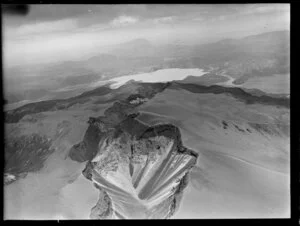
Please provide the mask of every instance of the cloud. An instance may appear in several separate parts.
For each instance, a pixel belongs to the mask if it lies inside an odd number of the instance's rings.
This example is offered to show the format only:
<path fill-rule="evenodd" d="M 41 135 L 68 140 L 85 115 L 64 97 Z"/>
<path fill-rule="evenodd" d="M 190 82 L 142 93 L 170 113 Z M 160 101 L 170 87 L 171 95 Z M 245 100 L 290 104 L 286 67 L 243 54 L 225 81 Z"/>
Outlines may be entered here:
<path fill-rule="evenodd" d="M 227 16 L 223 15 L 222 15 L 217 18 L 221 21 L 223 21 L 227 18 L 229 18 Z"/>
<path fill-rule="evenodd" d="M 174 17 L 170 16 L 168 17 L 161 17 L 153 19 L 153 22 L 156 23 L 170 23 L 174 21 Z"/>
<path fill-rule="evenodd" d="M 260 14 L 273 13 L 288 12 L 290 11 L 290 7 L 289 4 L 254 4 L 256 5 L 251 5 L 251 7 L 247 8 L 246 9 L 241 11 L 240 14 Z"/>
<path fill-rule="evenodd" d="M 220 15 L 211 16 L 209 20 L 209 21 L 214 22 L 218 22 L 228 20 L 243 20 L 243 18 L 247 17 L 260 16 L 260 18 L 262 18 L 261 16 L 267 17 L 271 15 L 277 15 L 278 18 L 278 14 L 285 15 L 283 14 L 289 13 L 290 8 L 288 4 L 248 4 L 250 5 L 242 6 L 244 5 L 232 6 L 231 9 L 235 12 L 233 13 L 224 12 L 226 13 L 220 13 Z"/>
<path fill-rule="evenodd" d="M 258 7 L 257 10 L 259 12 L 263 12 L 261 13 L 273 11 L 274 12 L 289 11 L 290 9 L 290 8 L 289 4 L 274 4 L 276 5 L 272 5 L 262 6 Z"/>
<path fill-rule="evenodd" d="M 193 21 L 202 22 L 206 19 L 203 17 L 196 17 L 192 19 Z"/>
<path fill-rule="evenodd" d="M 191 10 L 191 13 L 183 13 L 181 8 L 157 5 L 148 12 L 135 8 L 131 11 L 124 8 L 122 11 L 114 9 L 119 14 L 113 13 L 112 8 L 110 11 L 106 8 L 100 7 L 102 11 L 105 15 L 100 14 L 95 15 L 89 14 L 83 17 L 73 17 L 66 19 L 57 19 L 53 21 L 39 21 L 36 17 L 34 21 L 25 21 L 17 27 L 15 21 L 4 21 L 4 44 L 3 53 L 6 66 L 37 64 L 41 62 L 57 62 L 65 60 L 81 60 L 81 58 L 98 54 L 107 46 L 138 38 L 145 38 L 154 43 L 168 43 L 179 37 L 185 42 L 200 43 L 212 40 L 210 38 L 218 38 L 222 34 L 229 31 L 227 37 L 233 37 L 242 32 L 248 32 L 257 33 L 267 26 L 269 30 L 281 29 L 288 26 L 288 19 L 284 10 L 289 10 L 289 5 L 285 4 L 261 4 L 249 5 L 230 5 L 230 7 L 215 6 L 198 8 L 194 6 L 184 10 Z M 281 13 L 264 13 L 273 11 Z M 235 32 L 232 36 L 230 32 Z"/>
<path fill-rule="evenodd" d="M 4 33 L 9 36 L 23 36 L 36 34 L 47 33 L 58 32 L 71 30 L 76 28 L 77 27 L 77 23 L 75 19 L 61 19 L 63 20 L 59 20 L 47 22 L 32 23 L 23 25 L 16 27 L 8 28 Z"/>
<path fill-rule="evenodd" d="M 137 23 L 139 21 L 138 18 L 130 16 L 123 15 L 121 16 L 120 16 L 112 20 L 110 24 L 114 27 L 126 26 L 129 25 Z"/>

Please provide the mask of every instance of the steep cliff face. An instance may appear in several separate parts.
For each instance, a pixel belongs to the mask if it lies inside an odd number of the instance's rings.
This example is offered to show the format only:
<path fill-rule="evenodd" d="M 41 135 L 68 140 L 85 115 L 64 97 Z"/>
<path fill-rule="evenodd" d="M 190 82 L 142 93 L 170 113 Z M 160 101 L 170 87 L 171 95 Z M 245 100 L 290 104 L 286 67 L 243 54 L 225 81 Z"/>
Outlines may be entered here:
<path fill-rule="evenodd" d="M 77 144 L 73 146 L 69 153 L 69 157 L 74 161 L 83 162 L 90 160 L 95 156 L 98 150 L 98 145 L 109 136 L 122 121 L 126 122 L 125 119 L 135 117 L 139 114 L 135 110 L 134 106 L 124 101 L 125 102 L 116 102 L 109 108 L 104 111 L 104 116 L 100 116 L 96 118 L 90 117 L 88 122 L 89 126 L 82 141 Z"/>

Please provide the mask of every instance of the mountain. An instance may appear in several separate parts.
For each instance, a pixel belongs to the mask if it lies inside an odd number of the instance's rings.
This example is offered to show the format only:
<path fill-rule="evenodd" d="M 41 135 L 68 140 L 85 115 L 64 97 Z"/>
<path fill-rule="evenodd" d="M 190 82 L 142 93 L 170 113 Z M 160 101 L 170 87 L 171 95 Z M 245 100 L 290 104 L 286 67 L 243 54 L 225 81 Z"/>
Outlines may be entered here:
<path fill-rule="evenodd" d="M 204 51 L 211 52 L 213 53 L 222 50 L 231 53 L 237 52 L 235 53 L 253 54 L 256 52 L 260 54 L 266 54 L 275 53 L 279 54 L 280 49 L 286 52 L 281 52 L 281 54 L 287 54 L 289 50 L 289 31 L 282 30 L 284 31 L 277 31 L 264 33 L 256 35 L 247 36 L 243 38 L 237 39 L 224 39 L 214 43 L 210 43 L 201 45 L 199 45 L 195 52 Z M 272 48 L 266 48 L 268 47 L 274 47 Z M 231 47 L 232 49 L 228 48 Z"/>
<path fill-rule="evenodd" d="M 67 219 L 72 219 L 76 216 L 81 219 L 134 218 L 185 218 L 187 210 L 189 217 L 215 217 L 220 216 L 263 217 L 286 216 L 285 207 L 289 205 L 289 195 L 286 187 L 289 171 L 289 99 L 282 97 L 271 97 L 263 93 L 250 93 L 240 88 L 216 86 L 207 86 L 177 82 L 159 83 L 142 83 L 132 81 L 116 89 L 104 86 L 68 99 L 46 101 L 28 104 L 6 113 L 5 134 L 5 164 L 6 198 L 5 202 L 7 216 L 13 219 L 26 218 L 38 215 L 49 220 L 58 214 L 62 215 Z M 261 206 L 261 212 L 257 214 L 257 206 Z M 24 196 L 18 196 L 21 191 Z M 244 212 L 239 212 L 243 206 Z"/>
<path fill-rule="evenodd" d="M 190 169 L 195 165 L 197 157 L 197 153 L 184 147 L 182 143 L 180 132 L 178 128 L 170 124 L 159 125 L 150 127 L 135 118 L 139 114 L 132 112 L 135 109 L 127 102 L 115 102 L 113 106 L 105 111 L 105 117 L 89 118 L 89 126 L 83 139 L 82 143 L 74 145 L 69 154 L 70 158 L 75 161 L 83 162 L 89 161 L 83 173 L 85 177 L 91 181 L 100 192 L 99 199 L 96 205 L 92 209 L 91 214 L 91 218 L 97 219 L 118 218 L 168 218 L 172 216 L 178 208 L 183 191 L 188 182 L 188 174 Z M 103 146 L 99 153 L 98 146 Z"/>
<path fill-rule="evenodd" d="M 229 75 L 242 84 L 254 77 L 273 77 L 272 73 L 288 71 L 289 66 L 283 32 L 259 35 L 237 40 L 229 40 L 195 47 L 176 52 L 176 46 L 171 45 L 149 57 L 129 57 L 106 54 L 90 59 L 93 65 L 111 65 L 105 69 L 106 75 L 118 76 L 118 72 L 134 70 L 150 71 L 156 68 L 205 66 L 209 73 L 202 77 L 189 76 L 185 80 L 162 83 L 149 83 L 130 81 L 116 89 L 111 89 L 109 84 L 68 97 L 30 103 L 5 112 L 5 161 L 4 174 L 6 219 L 28 219 L 32 218 L 51 219 L 59 217 L 64 219 L 159 218 L 269 218 L 289 216 L 290 196 L 288 188 L 290 169 L 290 100 L 288 95 L 271 94 L 258 90 L 239 87 L 216 85 L 225 78 L 222 73 Z M 74 84 L 85 82 L 84 75 L 80 73 L 72 80 L 59 75 L 54 79 L 46 78 L 42 82 L 56 84 L 62 82 Z M 149 48 L 153 48 L 142 40 L 127 45 Z M 170 49 L 174 50 L 175 58 L 164 56 Z M 64 67 L 60 64 L 58 71 L 64 72 Z M 249 49 L 256 42 L 257 47 Z M 29 81 L 34 84 L 34 78 Z M 78 65 L 73 69 L 82 67 Z"/>
<path fill-rule="evenodd" d="M 278 73 L 289 73 L 289 31 L 277 31 L 275 32 L 270 32 L 243 38 L 228 42 L 219 42 L 212 44 L 202 45 L 195 49 L 195 53 L 193 55 L 199 56 L 205 63 L 219 68 L 219 70 L 223 70 L 235 78 L 243 78 L 245 82 L 249 77 L 258 76 L 266 76 Z"/>
<path fill-rule="evenodd" d="M 171 125 L 162 125 L 154 127 L 149 127 L 141 134 L 137 140 L 128 137 L 127 131 L 119 133 L 119 136 L 109 144 L 105 150 L 91 162 L 84 172 L 87 178 L 94 182 L 99 187 L 99 191 L 109 196 L 111 201 L 106 205 L 113 207 L 108 211 L 99 207 L 99 202 L 92 210 L 91 214 L 92 218 L 101 219 L 109 216 L 122 219 L 126 218 L 161 219 L 172 217 L 178 209 L 184 190 L 188 183 L 188 174 L 190 170 L 196 162 L 197 154 L 188 150 L 180 145 L 180 136 L 179 132 L 173 133 L 179 129 Z M 120 146 L 120 150 L 115 148 L 116 144 Z"/>
<path fill-rule="evenodd" d="M 157 62 L 156 66 L 165 68 L 176 67 L 184 68 L 199 67 L 211 67 L 218 71 L 224 71 L 231 75 L 234 79 L 239 79 L 242 83 L 246 82 L 249 78 L 257 76 L 269 76 L 273 74 L 289 73 L 289 31 L 279 31 L 269 32 L 238 39 L 225 39 L 217 42 L 193 46 L 172 44 L 160 46 L 152 45 L 144 40 L 137 40 L 123 45 L 123 47 L 115 50 L 114 54 L 118 54 L 128 58 L 141 57 L 150 57 L 160 59 L 161 63 Z"/>

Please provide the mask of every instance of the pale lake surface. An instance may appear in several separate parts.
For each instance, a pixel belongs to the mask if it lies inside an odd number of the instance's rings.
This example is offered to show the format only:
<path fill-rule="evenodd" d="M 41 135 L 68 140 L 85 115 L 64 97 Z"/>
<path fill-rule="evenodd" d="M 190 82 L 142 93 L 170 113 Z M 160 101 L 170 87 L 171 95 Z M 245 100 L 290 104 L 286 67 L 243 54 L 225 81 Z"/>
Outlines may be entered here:
<path fill-rule="evenodd" d="M 111 79 L 109 82 L 114 82 L 111 86 L 111 88 L 115 89 L 121 86 L 127 82 L 131 80 L 146 82 L 164 82 L 178 80 L 182 80 L 186 78 L 186 77 L 190 75 L 195 76 L 201 76 L 207 73 L 203 69 L 195 68 L 184 69 L 176 68 L 170 68 L 168 69 L 163 69 L 148 73 L 132 74 L 134 75 L 123 76 Z"/>

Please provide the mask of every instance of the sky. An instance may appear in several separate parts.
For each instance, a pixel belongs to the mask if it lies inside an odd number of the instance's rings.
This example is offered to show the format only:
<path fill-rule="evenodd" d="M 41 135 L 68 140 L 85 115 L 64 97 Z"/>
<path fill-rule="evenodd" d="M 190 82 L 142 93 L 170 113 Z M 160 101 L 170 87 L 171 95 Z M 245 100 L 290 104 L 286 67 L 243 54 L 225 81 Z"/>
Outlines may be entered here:
<path fill-rule="evenodd" d="M 144 38 L 155 44 L 181 43 L 189 45 L 206 43 L 220 40 L 224 38 L 237 38 L 260 33 L 277 30 L 289 30 L 290 16 L 290 4 L 231 4 L 223 5 L 219 4 L 211 5 L 200 4 L 178 5 L 166 5 L 160 4 L 140 5 L 57 5 L 31 5 L 27 16 L 3 15 L 3 53 L 4 65 L 9 68 L 18 65 L 29 65 L 43 63 L 50 63 L 68 60 L 78 60 L 100 52 L 108 46 L 129 41 L 138 38 Z"/>

